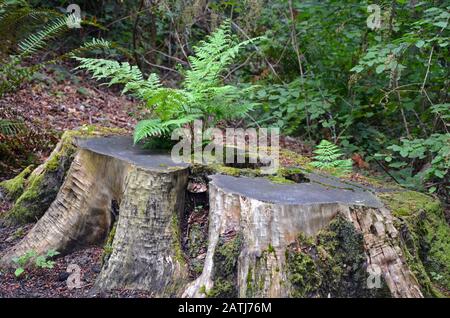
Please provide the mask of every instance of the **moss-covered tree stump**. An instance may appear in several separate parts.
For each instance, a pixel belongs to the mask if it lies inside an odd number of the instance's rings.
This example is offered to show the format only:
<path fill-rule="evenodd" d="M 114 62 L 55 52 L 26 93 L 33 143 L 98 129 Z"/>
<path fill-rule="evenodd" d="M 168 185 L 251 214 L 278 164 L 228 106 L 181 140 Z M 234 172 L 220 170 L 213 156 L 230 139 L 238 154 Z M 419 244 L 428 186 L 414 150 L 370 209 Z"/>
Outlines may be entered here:
<path fill-rule="evenodd" d="M 127 133 L 122 129 L 91 126 L 85 126 L 76 130 L 68 131 L 63 134 L 60 141 L 45 162 L 34 169 L 30 166 L 24 170 L 18 176 L 13 179 L 1 182 L 0 189 L 4 191 L 9 200 L 13 201 L 12 209 L 4 216 L 1 221 L 11 224 L 23 224 L 31 222 L 35 222 L 43 215 L 55 198 L 64 180 L 67 171 L 71 165 L 77 150 L 76 142 L 77 138 L 114 135 Z"/>
<path fill-rule="evenodd" d="M 167 154 L 146 150 L 134 145 L 130 137 L 116 136 L 89 138 L 88 133 L 67 132 L 47 162 L 35 170 L 27 169 L 16 178 L 1 184 L 11 198 L 18 198 L 6 220 L 21 221 L 39 219 L 31 231 L 14 247 L 1 253 L 1 265 L 10 266 L 12 258 L 34 249 L 40 255 L 53 248 L 63 254 L 94 244 L 104 246 L 103 266 L 95 285 L 97 291 L 119 288 L 146 290 L 158 296 L 211 297 L 416 297 L 445 296 L 450 288 L 450 230 L 438 201 L 426 195 L 397 188 L 386 189 L 377 185 L 365 186 L 319 173 L 311 173 L 299 168 L 284 168 L 275 176 L 264 177 L 255 169 L 239 169 L 221 166 L 191 167 L 174 163 Z M 201 204 L 202 217 L 196 217 L 192 202 Z M 194 228 L 200 229 L 194 236 L 188 233 Z M 187 223 L 201 220 L 202 226 Z M 201 189 L 195 198 L 191 198 L 196 189 Z M 209 224 L 208 234 L 202 230 Z M 191 249 L 204 253 L 190 253 Z M 190 203 L 185 205 L 186 194 Z M 24 219 L 11 216 L 24 215 Z"/>
<path fill-rule="evenodd" d="M 13 258 L 32 250 L 42 254 L 51 249 L 56 250 L 64 254 L 81 247 L 104 242 L 115 219 L 116 223 L 111 255 L 105 255 L 105 263 L 97 283 L 100 289 L 124 288 L 145 289 L 164 294 L 176 293 L 176 287 L 185 282 L 186 274 L 185 263 L 180 255 L 178 221 L 181 215 L 188 172 L 186 166 L 176 166 L 167 155 L 147 152 L 134 147 L 130 137 L 107 137 L 77 140 L 77 151 L 58 194 L 46 212 L 24 239 L 2 257 L 2 263 L 9 263 Z"/>
<path fill-rule="evenodd" d="M 221 296 L 258 297 L 358 297 L 369 296 L 422 297 L 420 286 L 407 265 L 400 248 L 392 216 L 374 194 L 359 187 L 315 175 L 309 175 L 311 182 L 291 185 L 276 184 L 266 179 L 215 175 L 210 184 L 210 212 L 209 245 L 203 272 L 199 278 L 190 284 L 184 293 L 186 297 Z M 367 282 L 374 267 L 381 273 L 379 288 L 367 289 Z M 348 228 L 342 233 L 341 227 Z"/>

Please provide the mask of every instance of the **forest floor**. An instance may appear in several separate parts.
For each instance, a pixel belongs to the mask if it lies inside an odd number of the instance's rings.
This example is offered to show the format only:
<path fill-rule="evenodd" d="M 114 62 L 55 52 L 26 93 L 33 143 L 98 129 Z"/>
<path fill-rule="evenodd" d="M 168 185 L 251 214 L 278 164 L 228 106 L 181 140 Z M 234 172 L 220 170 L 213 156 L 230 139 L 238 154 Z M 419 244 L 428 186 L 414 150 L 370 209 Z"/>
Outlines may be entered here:
<path fill-rule="evenodd" d="M 100 247 L 90 247 L 85 249 L 79 250 L 65 256 L 57 258 L 52 269 L 29 268 L 18 279 L 14 274 L 14 269 L 0 271 L 0 298 L 6 298 L 11 297 L 18 298 L 22 297 L 31 298 L 57 298 L 61 297 L 82 298 L 92 297 L 129 298 L 152 297 L 152 293 L 144 291 L 122 290 L 113 290 L 107 293 L 103 292 L 99 293 L 93 290 L 95 280 L 101 269 L 101 257 L 104 250 Z M 32 228 L 34 224 L 30 224 L 23 226 L 8 227 L 0 226 L 0 252 L 14 245 Z M 74 264 L 80 268 L 80 283 L 79 288 L 69 288 L 68 280 L 73 281 L 69 276 L 72 274 L 67 272 L 68 266 Z"/>
<path fill-rule="evenodd" d="M 69 72 L 70 66 L 55 66 L 37 74 L 31 83 L 23 84 L 19 90 L 0 98 L 0 118 L 23 123 L 18 135 L 12 136 L 4 136 L 0 134 L 0 142 L 6 144 L 8 148 L 0 147 L 0 181 L 14 176 L 29 164 L 37 164 L 43 161 L 50 153 L 65 130 L 87 125 L 99 125 L 107 127 L 119 127 L 131 131 L 136 123 L 136 102 L 129 98 L 121 95 L 117 89 L 100 86 L 83 74 L 75 75 Z"/>

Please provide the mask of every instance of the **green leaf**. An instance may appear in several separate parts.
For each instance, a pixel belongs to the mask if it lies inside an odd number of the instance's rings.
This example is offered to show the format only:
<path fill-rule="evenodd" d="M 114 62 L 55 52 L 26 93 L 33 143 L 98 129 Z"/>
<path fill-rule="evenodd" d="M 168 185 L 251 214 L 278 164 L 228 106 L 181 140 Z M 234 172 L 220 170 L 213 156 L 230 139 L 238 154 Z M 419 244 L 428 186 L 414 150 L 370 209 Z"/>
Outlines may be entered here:
<path fill-rule="evenodd" d="M 383 64 L 381 64 L 377 66 L 376 69 L 376 73 L 378 74 L 382 73 L 385 69 L 385 65 Z"/>
<path fill-rule="evenodd" d="M 440 22 L 433 23 L 433 25 L 443 29 L 447 27 L 448 23 L 445 21 L 438 21 Z"/>
<path fill-rule="evenodd" d="M 14 273 L 15 276 L 18 277 L 23 273 L 24 273 L 25 269 L 21 267 L 20 267 L 16 269 Z"/>
<path fill-rule="evenodd" d="M 417 41 L 415 45 L 416 45 L 416 47 L 420 48 L 424 46 L 425 45 L 425 41 L 422 40 L 418 40 L 420 41 Z"/>

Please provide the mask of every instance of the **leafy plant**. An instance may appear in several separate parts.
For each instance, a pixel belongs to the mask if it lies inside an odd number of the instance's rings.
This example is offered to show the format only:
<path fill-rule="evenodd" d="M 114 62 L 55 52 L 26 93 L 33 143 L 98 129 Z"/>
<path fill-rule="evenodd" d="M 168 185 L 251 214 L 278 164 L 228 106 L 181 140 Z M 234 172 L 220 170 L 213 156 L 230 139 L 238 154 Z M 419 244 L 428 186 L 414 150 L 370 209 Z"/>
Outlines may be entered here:
<path fill-rule="evenodd" d="M 438 185 L 445 187 L 445 180 L 449 177 L 450 163 L 450 133 L 445 134 L 433 134 L 428 138 L 425 139 L 419 138 L 411 140 L 403 139 L 401 145 L 392 145 L 386 148 L 392 150 L 394 154 L 388 155 L 384 155 L 384 159 L 388 164 L 390 168 L 397 169 L 403 169 L 411 174 L 412 172 L 409 167 L 414 160 L 426 160 L 430 162 L 429 166 L 414 175 L 412 182 L 406 182 L 407 178 L 404 180 L 400 179 L 405 186 L 414 186 L 415 184 L 432 180 L 440 180 L 440 182 L 436 182 L 428 186 L 429 192 L 435 192 Z"/>
<path fill-rule="evenodd" d="M 19 132 L 23 130 L 24 126 L 23 124 L 18 122 L 14 122 L 9 120 L 0 119 L 0 135 L 2 135 L 9 136 L 18 134 Z"/>
<path fill-rule="evenodd" d="M 35 263 L 36 267 L 41 268 L 45 268 L 52 269 L 54 266 L 55 262 L 50 259 L 54 257 L 55 256 L 61 254 L 55 250 L 49 250 L 45 255 L 41 255 L 36 258 Z"/>
<path fill-rule="evenodd" d="M 36 257 L 37 255 L 36 251 L 32 250 L 29 250 L 24 254 L 18 257 L 13 258 L 12 261 L 17 265 L 16 269 L 14 273 L 16 277 L 20 276 L 25 272 L 25 268 L 26 266 L 32 258 Z"/>
<path fill-rule="evenodd" d="M 347 173 L 352 170 L 352 163 L 351 159 L 340 159 L 343 155 L 338 147 L 332 143 L 326 140 L 322 140 L 319 144 L 314 151 L 314 160 L 311 165 L 320 169 L 330 169 L 335 171 L 340 174 Z"/>
<path fill-rule="evenodd" d="M 185 71 L 185 78 L 179 89 L 163 87 L 157 75 L 153 73 L 145 80 L 138 67 L 132 66 L 125 62 L 121 63 L 114 61 L 99 59 L 75 57 L 80 63 L 79 69 L 86 69 L 92 73 L 94 78 L 98 80 L 109 78 L 108 85 L 119 84 L 124 84 L 123 93 L 130 92 L 144 101 L 147 108 L 152 111 L 153 117 L 139 122 L 135 129 L 134 139 L 136 143 L 148 137 L 158 136 L 162 137 L 167 136 L 176 128 L 192 123 L 196 119 L 202 119 L 206 128 L 221 120 L 242 117 L 257 104 L 246 101 L 241 98 L 255 87 L 251 86 L 242 88 L 224 83 L 221 75 L 237 55 L 240 49 L 256 39 L 249 40 L 238 43 L 232 37 L 229 22 L 225 22 L 204 41 L 200 41 L 199 45 L 194 48 L 195 55 L 189 57 L 191 69 Z"/>
<path fill-rule="evenodd" d="M 12 261 L 17 265 L 16 269 L 14 273 L 16 277 L 20 277 L 25 271 L 26 267 L 33 258 L 35 259 L 34 264 L 37 268 L 46 268 L 50 269 L 54 267 L 55 262 L 50 259 L 55 256 L 61 254 L 55 250 L 50 250 L 44 255 L 38 255 L 35 250 L 30 250 L 20 256 L 13 258 Z"/>

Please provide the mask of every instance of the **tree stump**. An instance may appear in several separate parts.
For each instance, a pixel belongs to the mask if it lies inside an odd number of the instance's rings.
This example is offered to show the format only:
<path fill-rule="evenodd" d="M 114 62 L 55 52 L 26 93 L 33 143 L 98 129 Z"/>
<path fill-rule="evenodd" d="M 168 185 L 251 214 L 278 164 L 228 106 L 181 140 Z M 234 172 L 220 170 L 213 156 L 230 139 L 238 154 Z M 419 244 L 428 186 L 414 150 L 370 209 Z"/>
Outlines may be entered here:
<path fill-rule="evenodd" d="M 180 256 L 179 245 L 178 226 L 181 215 L 188 172 L 187 166 L 178 166 L 173 163 L 168 155 L 148 152 L 133 146 L 131 137 L 114 137 L 96 138 L 78 141 L 78 150 L 68 171 L 67 176 L 55 199 L 45 214 L 22 241 L 2 257 L 3 263 L 9 263 L 13 257 L 19 256 L 30 250 L 35 250 L 39 255 L 53 249 L 65 254 L 81 247 L 104 242 L 115 218 L 117 218 L 116 232 L 113 243 L 113 250 L 100 275 L 97 287 L 106 289 L 119 287 L 151 290 L 158 294 L 176 292 L 174 288 L 185 279 L 186 273 L 183 260 Z M 118 206 L 118 216 L 114 215 L 114 205 Z"/>
<path fill-rule="evenodd" d="M 275 184 L 266 179 L 215 175 L 210 183 L 210 217 L 208 250 L 203 271 L 200 277 L 190 284 L 183 294 L 184 297 L 201 297 L 210 296 L 233 297 L 284 297 L 295 296 L 295 284 L 289 276 L 288 252 L 290 245 L 299 240 L 299 235 L 303 234 L 307 237 L 314 236 L 324 229 L 339 215 L 364 235 L 361 238 L 361 251 L 367 261 L 356 264 L 336 264 L 342 266 L 363 266 L 369 269 L 378 266 L 391 295 L 395 297 L 422 297 L 418 283 L 406 265 L 396 239 L 397 233 L 392 223 L 392 216 L 375 195 L 361 188 L 334 179 L 312 174 L 308 176 L 312 182 L 289 185 Z M 350 287 L 364 290 L 369 276 L 365 276 Z M 308 296 L 343 297 L 338 294 L 323 295 L 319 293 Z M 302 273 L 308 281 L 307 275 L 315 275 L 312 271 Z M 299 286 L 306 289 L 315 286 Z"/>
<path fill-rule="evenodd" d="M 0 183 L 0 189 L 3 188 L 9 198 L 14 202 L 13 207 L 3 219 L 7 224 L 22 224 L 38 221 L 54 200 L 65 178 L 67 171 L 71 165 L 77 150 L 76 142 L 77 138 L 114 135 L 127 133 L 122 129 L 90 126 L 83 126 L 78 129 L 65 132 L 53 151 L 45 162 L 32 171 L 32 166 L 27 168 L 15 178 Z"/>
<path fill-rule="evenodd" d="M 46 205 L 38 204 L 34 216 L 43 215 L 28 234 L 14 247 L 1 253 L 0 265 L 10 266 L 13 258 L 32 250 L 42 255 L 52 248 L 64 254 L 86 246 L 104 244 L 103 266 L 95 284 L 95 291 L 121 288 L 151 291 L 155 296 L 214 297 L 416 297 L 441 295 L 430 278 L 431 272 L 439 271 L 445 277 L 450 276 L 446 250 L 450 244 L 450 229 L 446 223 L 439 202 L 425 195 L 399 189 L 394 191 L 361 185 L 318 173 L 303 172 L 294 178 L 295 184 L 281 184 L 257 174 L 257 170 L 241 169 L 253 177 L 231 176 L 230 167 L 202 167 L 198 170 L 185 164 L 175 164 L 168 154 L 146 150 L 133 145 L 131 137 L 119 136 L 88 138 L 87 134 L 71 137 L 69 157 L 59 155 L 66 141 L 62 141 L 47 162 L 36 172 L 26 171 L 14 179 L 23 183 L 8 182 L 6 189 L 18 189 L 19 196 L 34 184 L 40 202 L 51 202 L 46 211 L 41 209 Z M 184 205 L 186 193 L 202 191 L 201 205 L 209 201 L 209 209 L 198 219 L 202 222 L 201 229 L 209 227 L 207 235 L 200 231 L 185 239 L 186 222 L 197 218 Z M 31 176 L 47 170 L 55 166 L 62 181 L 55 182 L 50 193 L 44 183 L 27 182 Z M 198 253 L 187 257 L 190 244 L 203 244 L 199 250 L 207 251 L 200 260 Z M 194 260 L 196 268 L 204 268 L 197 278 L 190 270 Z M 188 178 L 202 181 L 202 185 L 188 184 Z M 23 188 L 10 185 L 22 184 Z M 210 182 L 204 182 L 206 174 Z"/>

